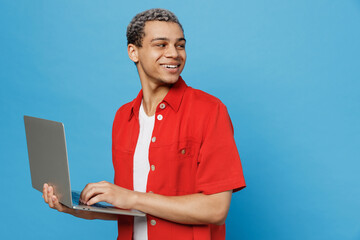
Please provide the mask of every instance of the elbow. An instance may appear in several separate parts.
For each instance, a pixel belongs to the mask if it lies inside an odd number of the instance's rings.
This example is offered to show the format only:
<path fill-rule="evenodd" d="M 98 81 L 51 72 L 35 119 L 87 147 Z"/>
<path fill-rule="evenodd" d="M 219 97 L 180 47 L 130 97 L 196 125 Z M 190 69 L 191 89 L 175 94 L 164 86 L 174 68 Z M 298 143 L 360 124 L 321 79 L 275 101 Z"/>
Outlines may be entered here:
<path fill-rule="evenodd" d="M 229 191 L 223 192 L 211 195 L 209 195 L 211 198 L 210 204 L 208 206 L 205 212 L 207 212 L 206 217 L 207 220 L 205 224 L 222 225 L 224 224 L 227 217 L 230 206 L 232 192 L 231 190 Z"/>
<path fill-rule="evenodd" d="M 217 220 L 213 222 L 214 225 L 218 225 L 219 226 L 225 224 L 226 216 L 224 216 L 224 217 L 216 219 Z"/>
<path fill-rule="evenodd" d="M 225 210 L 225 208 L 223 209 L 219 208 L 213 215 L 210 223 L 212 224 L 217 225 L 219 226 L 224 224 L 226 220 L 228 212 L 228 211 L 227 207 Z"/>

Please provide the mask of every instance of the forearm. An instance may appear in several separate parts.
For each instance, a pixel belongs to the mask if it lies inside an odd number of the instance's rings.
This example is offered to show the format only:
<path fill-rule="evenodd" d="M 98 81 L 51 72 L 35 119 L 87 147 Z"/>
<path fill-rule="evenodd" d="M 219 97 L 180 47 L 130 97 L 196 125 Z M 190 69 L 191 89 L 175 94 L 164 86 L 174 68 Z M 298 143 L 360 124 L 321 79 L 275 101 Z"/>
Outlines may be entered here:
<path fill-rule="evenodd" d="M 134 207 L 136 209 L 157 217 L 183 224 L 215 224 L 220 225 L 224 223 L 227 215 L 230 204 L 232 191 L 225 192 L 209 195 L 201 194 L 201 193 L 182 196 L 166 196 L 150 193 L 142 193 L 136 192 Z"/>
<path fill-rule="evenodd" d="M 183 224 L 223 224 L 226 218 L 230 205 L 232 190 L 209 195 L 199 193 L 181 196 L 167 196 L 150 193 L 142 193 L 129 190 L 110 183 L 105 181 L 95 183 L 91 183 L 86 186 L 82 192 L 80 198 L 82 203 L 90 205 L 103 201 L 107 202 L 119 208 L 130 209 L 135 209 L 157 217 Z"/>

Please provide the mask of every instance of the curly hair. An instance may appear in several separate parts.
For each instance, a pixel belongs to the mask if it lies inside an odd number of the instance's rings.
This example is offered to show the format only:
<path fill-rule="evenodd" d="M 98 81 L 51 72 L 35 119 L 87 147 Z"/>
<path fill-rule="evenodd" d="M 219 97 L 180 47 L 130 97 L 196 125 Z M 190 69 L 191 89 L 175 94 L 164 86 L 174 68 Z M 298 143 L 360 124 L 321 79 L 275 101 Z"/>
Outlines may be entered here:
<path fill-rule="evenodd" d="M 145 35 L 144 29 L 146 21 L 161 21 L 177 23 L 179 25 L 183 32 L 184 32 L 183 28 L 175 14 L 170 11 L 165 9 L 156 8 L 154 9 L 147 10 L 138 14 L 132 19 L 127 28 L 127 34 L 126 32 L 127 40 L 127 44 L 133 44 L 138 47 L 142 47 L 142 41 Z"/>

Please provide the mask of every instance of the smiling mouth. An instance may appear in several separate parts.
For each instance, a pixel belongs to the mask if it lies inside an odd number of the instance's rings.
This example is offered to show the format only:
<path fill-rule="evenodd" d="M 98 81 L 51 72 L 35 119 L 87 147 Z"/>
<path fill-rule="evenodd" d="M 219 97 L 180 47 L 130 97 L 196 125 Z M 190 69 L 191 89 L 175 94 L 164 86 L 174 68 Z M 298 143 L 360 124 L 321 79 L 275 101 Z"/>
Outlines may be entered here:
<path fill-rule="evenodd" d="M 161 66 L 168 69 L 175 69 L 180 67 L 180 64 L 176 65 L 165 64 L 161 65 Z"/>

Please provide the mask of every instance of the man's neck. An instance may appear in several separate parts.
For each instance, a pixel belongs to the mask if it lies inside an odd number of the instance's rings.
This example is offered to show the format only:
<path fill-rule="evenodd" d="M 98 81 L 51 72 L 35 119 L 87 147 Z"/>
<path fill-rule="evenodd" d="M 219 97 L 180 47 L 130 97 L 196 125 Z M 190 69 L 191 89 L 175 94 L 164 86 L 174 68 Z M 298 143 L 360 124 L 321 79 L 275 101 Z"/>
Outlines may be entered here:
<path fill-rule="evenodd" d="M 142 86 L 143 94 L 143 107 L 145 112 L 148 116 L 152 116 L 156 113 L 156 108 L 158 105 L 165 97 L 169 91 L 171 87 L 171 85 L 158 85 L 154 83 L 149 82 L 145 83 L 141 82 Z"/>

